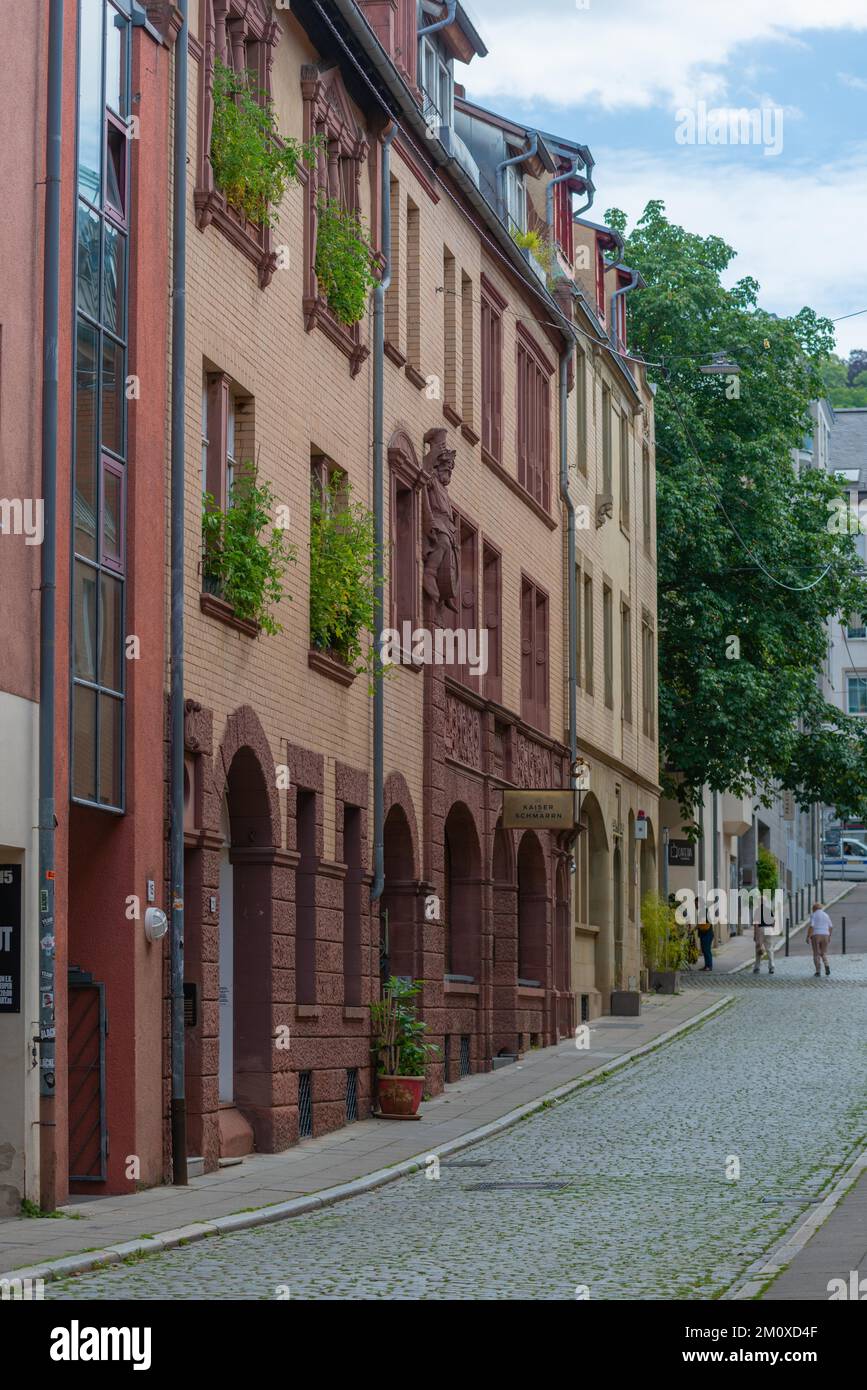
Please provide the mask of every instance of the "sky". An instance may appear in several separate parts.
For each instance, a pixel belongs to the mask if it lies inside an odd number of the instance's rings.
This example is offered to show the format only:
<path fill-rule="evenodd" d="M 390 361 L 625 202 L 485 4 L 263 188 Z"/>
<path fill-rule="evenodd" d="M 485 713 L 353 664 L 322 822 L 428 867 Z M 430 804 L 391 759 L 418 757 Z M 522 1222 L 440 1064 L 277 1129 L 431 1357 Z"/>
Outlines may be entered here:
<path fill-rule="evenodd" d="M 490 52 L 455 70 L 469 98 L 522 122 L 589 145 L 596 161 L 594 221 L 612 206 L 623 208 L 631 226 L 651 198 L 663 200 L 670 219 L 696 233 L 721 235 L 737 252 L 725 282 L 749 275 L 759 281 L 761 306 L 779 314 L 792 314 L 805 304 L 832 319 L 867 308 L 867 0 L 574 0 L 472 0 L 464 5 Z M 765 111 L 760 137 L 745 143 L 714 143 L 702 137 L 702 103 L 713 136 L 714 113 L 738 109 Z M 867 312 L 835 324 L 839 354 L 867 345 Z"/>

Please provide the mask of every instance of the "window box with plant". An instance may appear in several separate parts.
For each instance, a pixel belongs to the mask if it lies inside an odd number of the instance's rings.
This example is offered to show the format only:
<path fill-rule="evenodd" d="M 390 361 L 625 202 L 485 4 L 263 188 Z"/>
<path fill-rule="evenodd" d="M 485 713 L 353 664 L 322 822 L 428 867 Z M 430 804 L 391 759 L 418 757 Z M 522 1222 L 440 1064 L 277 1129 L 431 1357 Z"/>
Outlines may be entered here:
<path fill-rule="evenodd" d="M 320 194 L 317 204 L 317 225 L 315 271 L 320 290 L 324 296 L 329 310 L 346 328 L 353 328 L 365 315 L 370 291 L 378 281 L 376 257 L 360 214 L 342 206 L 338 199 Z"/>
<path fill-rule="evenodd" d="M 320 654 L 345 671 L 350 680 L 365 671 L 373 672 L 376 655 L 372 642 L 365 657 L 362 642 L 363 633 L 372 633 L 374 608 L 374 568 L 375 546 L 372 514 L 359 503 L 353 501 L 351 487 L 342 475 L 335 474 L 323 486 L 314 478 L 311 495 L 310 572 L 310 627 L 311 657 Z M 319 670 L 325 669 L 322 662 L 310 661 Z"/>
<path fill-rule="evenodd" d="M 283 630 L 271 611 L 286 595 L 283 582 L 288 566 L 297 561 L 297 553 L 281 529 L 273 525 L 274 493 L 270 483 L 259 484 L 256 466 L 249 461 L 240 468 L 233 483 L 227 508 L 223 511 L 209 492 L 204 494 L 202 527 L 203 541 L 202 576 L 204 593 L 225 601 L 232 614 L 241 622 L 272 635 Z M 272 528 L 268 538 L 264 534 L 270 524 Z"/>
<path fill-rule="evenodd" d="M 412 1000 L 420 993 L 422 981 L 411 981 L 393 976 L 385 982 L 382 999 L 370 1004 L 373 1039 L 371 1049 L 376 1067 L 378 1100 L 382 1117 L 404 1118 L 416 1115 L 424 1093 L 426 1066 L 441 1050 L 425 1038 L 427 1025 L 417 1017 L 416 1007 Z"/>

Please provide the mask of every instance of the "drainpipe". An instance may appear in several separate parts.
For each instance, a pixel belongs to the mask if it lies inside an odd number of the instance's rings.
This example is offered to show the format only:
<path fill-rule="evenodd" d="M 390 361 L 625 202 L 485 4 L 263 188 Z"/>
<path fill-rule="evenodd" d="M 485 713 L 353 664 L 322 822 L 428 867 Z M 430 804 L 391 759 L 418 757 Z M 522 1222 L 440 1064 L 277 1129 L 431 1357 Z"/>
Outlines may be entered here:
<path fill-rule="evenodd" d="M 549 239 L 553 245 L 554 211 L 554 189 L 557 184 L 578 176 L 579 165 L 583 167 L 588 175 L 584 191 L 595 190 L 589 179 L 589 169 L 593 163 L 588 147 L 581 147 L 581 153 L 576 156 L 569 169 L 553 177 L 549 182 L 546 189 L 546 221 Z M 589 201 L 582 210 L 586 210 L 592 201 L 592 193 Z"/>
<path fill-rule="evenodd" d="M 184 671 L 184 604 L 185 386 L 185 311 L 187 147 L 188 0 L 175 0 L 182 21 L 175 41 L 173 175 L 171 440 L 171 548 L 170 817 L 171 921 L 171 1110 L 173 1185 L 187 1185 L 184 1034 Z"/>
<path fill-rule="evenodd" d="M 560 353 L 559 367 L 560 494 L 567 511 L 568 614 L 569 730 L 570 770 L 574 769 L 577 758 L 577 643 L 576 622 L 577 600 L 576 561 L 576 528 L 575 507 L 569 491 L 568 456 L 568 364 L 574 350 L 574 342 Z M 571 770 L 571 784 L 574 790 L 576 783 L 575 773 Z M 570 841 L 574 847 L 577 831 Z"/>
<path fill-rule="evenodd" d="M 610 338 L 613 346 L 617 348 L 616 317 L 615 301 L 620 297 L 631 291 L 637 286 L 639 278 L 639 271 L 633 271 L 629 282 L 612 292 L 611 299 L 611 317 Z M 619 259 L 622 259 L 622 250 L 621 255 Z"/>
<path fill-rule="evenodd" d="M 536 155 L 538 148 L 538 132 L 532 131 L 530 147 L 525 151 L 498 164 L 495 173 L 497 191 L 500 202 L 500 212 L 501 220 L 505 221 L 507 214 L 507 204 L 505 182 L 505 171 L 507 167 L 520 164 Z"/>
<path fill-rule="evenodd" d="M 40 662 L 38 729 L 39 749 L 38 794 L 39 982 L 40 1134 L 40 1205 L 45 1211 L 56 1207 L 56 1181 L 55 942 L 55 801 L 54 797 L 56 548 L 60 219 L 63 106 L 62 102 L 64 0 L 51 0 L 49 11 L 49 36 L 46 141 L 46 174 L 43 285 L 43 337 L 41 445 L 41 480 L 44 528 L 41 561 L 39 658 Z"/>
<path fill-rule="evenodd" d="M 584 182 L 587 201 L 573 213 L 573 218 L 581 217 L 593 204 L 595 195 L 595 185 L 591 177 L 595 162 L 588 146 L 582 147 L 585 172 Z"/>
<path fill-rule="evenodd" d="M 456 16 L 457 0 L 448 0 L 447 13 L 445 17 L 422 28 L 417 30 L 417 38 L 419 39 L 439 31 L 447 27 L 454 22 Z"/>
<path fill-rule="evenodd" d="M 381 250 L 385 263 L 383 276 L 374 288 L 373 319 L 373 497 L 375 548 L 374 573 L 374 639 L 380 648 L 374 662 L 373 729 L 374 870 L 374 877 L 370 895 L 372 903 L 380 901 L 384 886 L 384 678 L 381 666 L 381 638 L 384 621 L 384 330 L 385 297 L 391 278 L 390 146 L 398 128 L 392 120 L 384 134 L 381 159 Z"/>

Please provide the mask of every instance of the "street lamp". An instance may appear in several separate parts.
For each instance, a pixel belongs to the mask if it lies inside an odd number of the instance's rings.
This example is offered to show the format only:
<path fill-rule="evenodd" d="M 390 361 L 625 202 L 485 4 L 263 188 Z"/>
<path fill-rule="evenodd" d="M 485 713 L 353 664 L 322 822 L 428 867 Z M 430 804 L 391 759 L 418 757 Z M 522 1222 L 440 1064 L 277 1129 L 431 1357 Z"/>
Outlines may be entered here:
<path fill-rule="evenodd" d="M 706 375 L 740 375 L 740 366 L 723 351 L 712 353 L 710 362 L 699 367 L 700 371 Z"/>

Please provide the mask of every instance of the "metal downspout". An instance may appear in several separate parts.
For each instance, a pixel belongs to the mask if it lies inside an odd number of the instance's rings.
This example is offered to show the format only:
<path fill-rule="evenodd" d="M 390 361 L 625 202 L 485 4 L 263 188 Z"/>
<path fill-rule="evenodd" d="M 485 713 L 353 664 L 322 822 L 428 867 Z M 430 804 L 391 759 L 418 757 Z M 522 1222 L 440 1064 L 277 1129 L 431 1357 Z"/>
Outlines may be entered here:
<path fill-rule="evenodd" d="M 575 507 L 569 491 L 568 458 L 568 364 L 574 349 L 574 342 L 561 351 L 559 366 L 560 494 L 567 511 L 568 619 L 568 660 L 569 682 L 568 702 L 569 716 L 570 782 L 574 790 L 576 786 L 575 766 L 577 757 L 577 638 L 576 623 L 577 601 L 576 558 L 576 522 Z M 573 833 L 572 846 L 577 837 Z"/>
<path fill-rule="evenodd" d="M 373 500 L 375 549 L 374 572 L 374 609 L 373 638 L 380 650 L 374 655 L 373 727 L 374 875 L 370 895 L 372 904 L 380 899 L 384 888 L 384 679 L 381 664 L 381 641 L 384 617 L 384 323 L 385 297 L 391 278 L 390 145 L 396 133 L 395 122 L 390 122 L 383 139 L 381 163 L 381 252 L 385 261 L 384 274 L 373 290 Z"/>
<path fill-rule="evenodd" d="M 439 31 L 447 27 L 454 22 L 456 14 L 457 0 L 448 0 L 447 14 L 444 18 L 434 22 L 422 28 L 417 30 L 417 39 L 424 37 Z"/>
<path fill-rule="evenodd" d="M 592 193 L 596 191 L 589 179 L 589 173 L 593 162 L 588 149 L 583 146 L 583 153 L 575 156 L 570 168 L 550 180 L 546 188 L 546 222 L 549 238 L 553 243 L 554 211 L 553 205 L 554 199 L 554 189 L 556 185 L 573 177 L 579 177 L 578 172 L 579 164 L 583 167 L 588 174 L 587 187 L 591 192 L 590 198 L 583 211 L 592 204 Z"/>
<path fill-rule="evenodd" d="M 175 0 L 182 22 L 175 41 L 173 173 L 171 442 L 171 615 L 170 750 L 171 974 L 171 1112 L 173 1185 L 187 1185 L 184 1034 L 184 711 L 184 605 L 185 387 L 185 298 L 187 151 L 188 0 Z"/>
<path fill-rule="evenodd" d="M 55 961 L 55 696 L 56 534 L 59 318 L 59 279 L 63 106 L 63 0 L 51 0 L 49 11 L 46 140 L 45 219 L 43 279 L 41 457 L 41 481 L 43 508 L 43 542 L 41 550 L 38 743 L 38 877 L 40 998 L 39 1019 L 40 1098 L 39 1129 L 40 1206 L 49 1211 L 57 1206 L 56 1160 Z"/>
<path fill-rule="evenodd" d="M 507 203 L 505 185 L 505 168 L 520 164 L 536 155 L 538 148 L 538 132 L 532 131 L 530 147 L 517 155 L 503 161 L 496 166 L 495 177 L 498 196 L 500 200 L 500 212 L 501 220 L 505 221 L 507 215 Z"/>
<path fill-rule="evenodd" d="M 634 289 L 638 285 L 639 273 L 633 270 L 631 274 L 631 279 L 629 283 L 620 287 L 613 292 L 611 296 L 611 303 L 612 307 L 611 318 L 610 338 L 613 345 L 617 347 L 616 334 L 616 315 L 614 307 L 614 301 Z"/>

